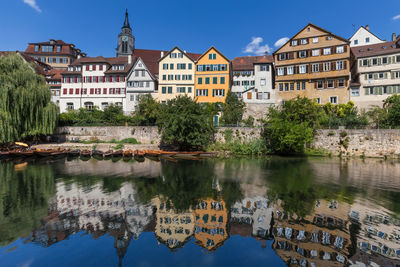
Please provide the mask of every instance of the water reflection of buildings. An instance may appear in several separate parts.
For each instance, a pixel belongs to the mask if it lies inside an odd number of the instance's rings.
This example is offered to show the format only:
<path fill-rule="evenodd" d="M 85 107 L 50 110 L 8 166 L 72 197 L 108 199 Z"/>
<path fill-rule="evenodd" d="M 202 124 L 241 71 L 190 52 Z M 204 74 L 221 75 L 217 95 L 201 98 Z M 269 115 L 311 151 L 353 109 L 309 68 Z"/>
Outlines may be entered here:
<path fill-rule="evenodd" d="M 215 200 L 210 198 L 205 200 L 201 200 L 194 211 L 195 221 L 195 232 L 194 236 L 197 244 L 209 250 L 214 250 L 218 247 L 222 245 L 224 241 L 228 238 L 227 226 L 228 220 L 228 213 L 225 202 L 221 199 Z"/>
<path fill-rule="evenodd" d="M 155 234 L 158 240 L 165 245 L 171 249 L 177 248 L 183 246 L 193 234 L 194 228 L 194 218 L 193 213 L 190 209 L 187 211 L 182 212 L 178 212 L 166 202 L 157 197 L 152 200 L 152 204 L 156 207 L 156 221 Z"/>
<path fill-rule="evenodd" d="M 296 214 L 284 212 L 278 203 L 275 211 L 275 221 L 273 231 L 275 238 L 273 247 L 284 261 L 289 265 L 312 266 L 320 266 L 324 265 L 335 266 L 341 266 L 348 263 L 348 257 L 350 253 L 350 248 L 351 242 L 349 228 L 348 214 L 351 205 L 344 203 L 322 201 L 317 201 L 313 213 L 303 218 L 298 217 Z"/>
<path fill-rule="evenodd" d="M 32 241 L 45 246 L 49 246 L 65 239 L 70 235 L 82 231 L 92 235 L 95 238 L 108 234 L 114 237 L 114 246 L 121 261 L 132 238 L 137 238 L 151 223 L 153 211 L 151 205 L 141 205 L 135 198 L 135 192 L 133 188 L 130 184 L 124 184 L 116 191 L 109 193 L 105 193 L 99 184 L 93 186 L 81 187 L 74 183 L 70 184 L 58 183 L 56 197 L 50 202 L 49 209 L 49 215 L 43 221 L 41 227 L 32 233 Z"/>

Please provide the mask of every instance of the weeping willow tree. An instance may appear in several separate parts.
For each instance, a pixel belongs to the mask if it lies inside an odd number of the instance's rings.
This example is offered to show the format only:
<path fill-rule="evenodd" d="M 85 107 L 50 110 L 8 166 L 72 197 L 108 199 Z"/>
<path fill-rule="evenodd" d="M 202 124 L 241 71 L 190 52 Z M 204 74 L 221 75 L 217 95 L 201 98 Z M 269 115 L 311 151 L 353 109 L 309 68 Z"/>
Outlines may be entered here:
<path fill-rule="evenodd" d="M 50 101 L 51 95 L 49 87 L 46 85 L 44 77 L 36 73 L 33 65 L 24 61 L 22 57 L 16 53 L 0 57 L 0 143 L 13 142 L 31 136 L 53 133 L 56 126 L 58 110 L 55 104 Z"/>

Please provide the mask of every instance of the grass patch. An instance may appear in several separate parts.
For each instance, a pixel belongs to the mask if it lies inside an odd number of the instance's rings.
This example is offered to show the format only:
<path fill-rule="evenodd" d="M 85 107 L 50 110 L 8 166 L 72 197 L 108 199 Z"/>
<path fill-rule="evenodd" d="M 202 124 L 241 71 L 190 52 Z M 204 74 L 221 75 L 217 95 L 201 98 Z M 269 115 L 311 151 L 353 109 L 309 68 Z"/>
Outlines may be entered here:
<path fill-rule="evenodd" d="M 255 139 L 255 140 L 243 142 L 239 141 L 234 141 L 226 143 L 222 143 L 218 142 L 210 145 L 207 150 L 210 151 L 219 151 L 223 152 L 227 151 L 234 155 L 265 155 L 270 153 L 270 152 L 267 148 L 264 141 L 261 139 Z"/>

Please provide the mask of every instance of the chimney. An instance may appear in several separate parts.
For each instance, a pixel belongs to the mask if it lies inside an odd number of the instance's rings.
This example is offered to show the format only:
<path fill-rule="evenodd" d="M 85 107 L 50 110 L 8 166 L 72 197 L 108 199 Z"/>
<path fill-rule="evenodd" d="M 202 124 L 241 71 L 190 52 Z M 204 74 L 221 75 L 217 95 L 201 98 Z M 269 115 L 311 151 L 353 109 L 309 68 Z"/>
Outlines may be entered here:
<path fill-rule="evenodd" d="M 77 59 L 80 59 L 81 58 L 81 54 L 78 54 L 77 57 Z"/>
<path fill-rule="evenodd" d="M 132 55 L 128 55 L 128 63 L 129 65 L 132 64 Z"/>
<path fill-rule="evenodd" d="M 164 55 L 164 51 L 161 51 L 161 59 Z"/>
<path fill-rule="evenodd" d="M 184 52 L 184 54 L 188 53 L 185 51 L 187 50 L 182 51 Z"/>
<path fill-rule="evenodd" d="M 392 41 L 395 41 L 396 39 L 396 33 L 392 33 Z"/>
<path fill-rule="evenodd" d="M 370 31 L 369 30 L 369 25 L 367 25 L 365 26 L 366 30 Z"/>

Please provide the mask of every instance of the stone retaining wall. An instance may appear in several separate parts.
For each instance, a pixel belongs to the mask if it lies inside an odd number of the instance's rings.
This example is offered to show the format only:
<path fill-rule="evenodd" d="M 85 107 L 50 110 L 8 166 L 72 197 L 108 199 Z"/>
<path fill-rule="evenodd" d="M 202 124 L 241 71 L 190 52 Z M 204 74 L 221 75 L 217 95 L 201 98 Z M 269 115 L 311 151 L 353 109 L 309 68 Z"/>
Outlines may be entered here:
<path fill-rule="evenodd" d="M 312 146 L 317 149 L 323 149 L 328 151 L 334 155 L 354 156 L 377 157 L 383 157 L 400 158 L 400 130 L 361 129 L 363 130 L 319 130 Z"/>

